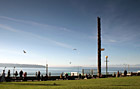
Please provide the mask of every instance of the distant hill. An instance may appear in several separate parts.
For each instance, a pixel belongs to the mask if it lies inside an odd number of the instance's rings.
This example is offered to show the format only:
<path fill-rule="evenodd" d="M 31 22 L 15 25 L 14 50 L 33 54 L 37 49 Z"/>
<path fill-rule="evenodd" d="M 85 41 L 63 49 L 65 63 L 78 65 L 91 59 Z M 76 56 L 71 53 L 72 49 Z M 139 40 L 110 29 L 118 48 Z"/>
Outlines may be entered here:
<path fill-rule="evenodd" d="M 20 64 L 8 63 L 0 63 L 0 67 L 16 67 L 29 68 L 44 68 L 46 67 L 42 65 L 30 64 Z"/>
<path fill-rule="evenodd" d="M 140 64 L 129 64 L 131 65 L 125 64 L 118 64 L 114 65 L 109 65 L 109 67 L 140 67 Z M 104 65 L 104 67 L 105 67 L 105 66 Z"/>

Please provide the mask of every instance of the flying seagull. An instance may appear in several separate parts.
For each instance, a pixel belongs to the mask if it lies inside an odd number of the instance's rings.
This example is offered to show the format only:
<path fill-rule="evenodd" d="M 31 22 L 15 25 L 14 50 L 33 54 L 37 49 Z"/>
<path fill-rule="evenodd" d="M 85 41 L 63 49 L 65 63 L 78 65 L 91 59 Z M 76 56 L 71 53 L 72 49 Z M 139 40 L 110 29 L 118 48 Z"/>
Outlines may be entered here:
<path fill-rule="evenodd" d="M 71 64 L 73 62 L 68 62 Z"/>
<path fill-rule="evenodd" d="M 77 50 L 75 47 L 73 50 Z"/>
<path fill-rule="evenodd" d="M 23 53 L 26 53 L 25 49 L 24 51 L 23 49 Z"/>

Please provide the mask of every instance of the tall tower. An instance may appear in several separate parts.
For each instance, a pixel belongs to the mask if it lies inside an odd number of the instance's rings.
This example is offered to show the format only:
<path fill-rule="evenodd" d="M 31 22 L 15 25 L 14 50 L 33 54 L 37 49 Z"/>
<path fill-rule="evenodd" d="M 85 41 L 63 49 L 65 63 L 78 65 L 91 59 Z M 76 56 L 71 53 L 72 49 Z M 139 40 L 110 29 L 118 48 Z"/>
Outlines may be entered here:
<path fill-rule="evenodd" d="M 99 78 L 101 75 L 101 29 L 100 18 L 98 16 L 97 18 L 98 27 L 97 25 L 98 29 L 98 39 L 97 37 L 98 41 L 98 74 L 97 74 Z"/>

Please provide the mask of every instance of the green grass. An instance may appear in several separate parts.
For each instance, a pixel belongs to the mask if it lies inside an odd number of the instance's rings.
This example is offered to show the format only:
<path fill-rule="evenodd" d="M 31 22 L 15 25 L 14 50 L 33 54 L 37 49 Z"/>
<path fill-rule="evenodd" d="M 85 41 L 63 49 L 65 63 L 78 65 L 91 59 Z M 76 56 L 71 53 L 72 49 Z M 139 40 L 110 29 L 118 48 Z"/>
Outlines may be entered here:
<path fill-rule="evenodd" d="M 1 82 L 0 85 L 0 89 L 140 89 L 140 76 L 137 76 L 133 77 L 129 77 L 113 78 L 104 78 L 96 79 L 80 80 L 64 80 L 50 81 L 28 82 Z"/>

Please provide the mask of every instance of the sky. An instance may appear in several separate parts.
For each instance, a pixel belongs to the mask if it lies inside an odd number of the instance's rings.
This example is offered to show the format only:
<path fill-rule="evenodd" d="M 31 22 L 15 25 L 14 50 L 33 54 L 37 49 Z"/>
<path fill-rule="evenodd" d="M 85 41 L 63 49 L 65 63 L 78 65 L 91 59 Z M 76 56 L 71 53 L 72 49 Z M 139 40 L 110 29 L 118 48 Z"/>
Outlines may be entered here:
<path fill-rule="evenodd" d="M 116 65 L 120 64 L 122 65 L 127 64 L 131 65 L 140 64 L 140 19 L 140 0 L 0 0 L 0 63 L 9 63 L 32 64 L 36 64 L 45 65 L 46 63 L 50 66 L 97 66 L 97 17 L 99 16 L 101 19 L 102 48 L 106 48 L 102 53 L 102 58 L 101 62 L 103 67 L 105 64 L 105 56 L 108 56 L 109 65 Z M 27 53 L 22 53 L 24 49 Z M 78 50 L 72 50 L 76 48 Z"/>

